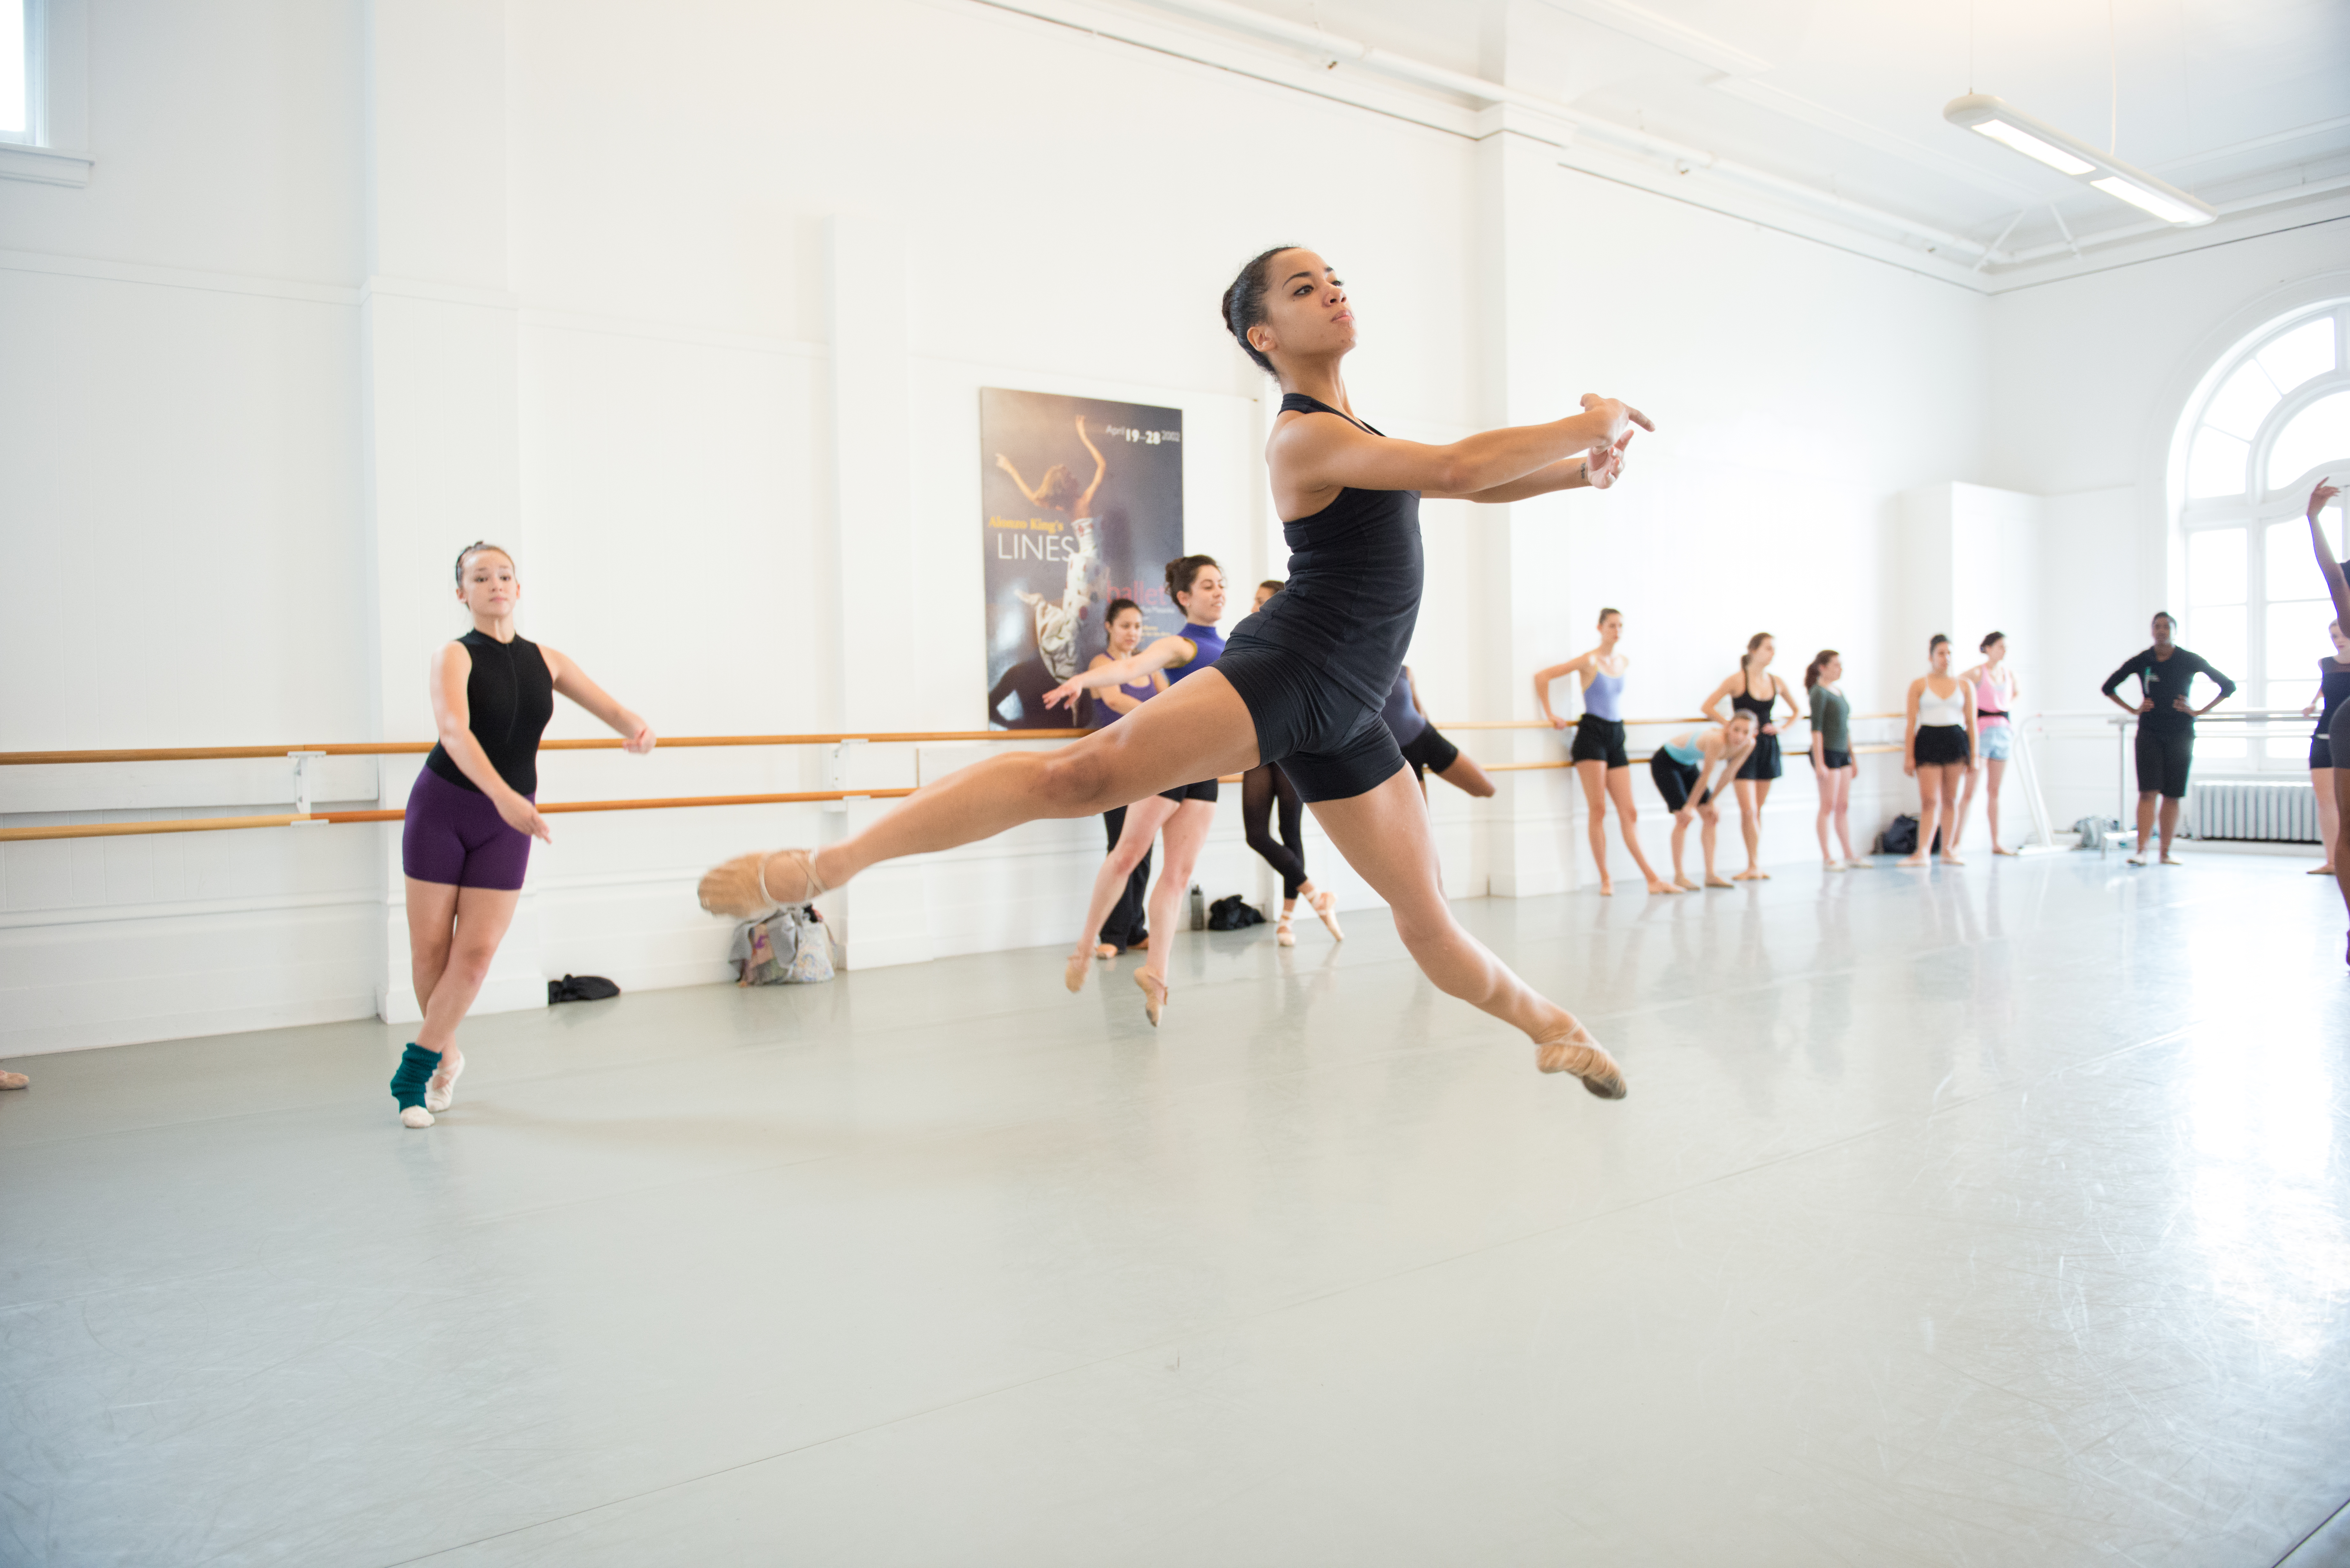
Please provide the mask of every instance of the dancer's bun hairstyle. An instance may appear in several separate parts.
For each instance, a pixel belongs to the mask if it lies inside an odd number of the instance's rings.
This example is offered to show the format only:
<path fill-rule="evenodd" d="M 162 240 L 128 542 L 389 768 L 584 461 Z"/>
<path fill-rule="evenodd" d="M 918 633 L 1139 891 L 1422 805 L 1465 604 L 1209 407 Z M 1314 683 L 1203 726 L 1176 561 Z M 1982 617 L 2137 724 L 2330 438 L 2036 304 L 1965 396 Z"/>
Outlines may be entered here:
<path fill-rule="evenodd" d="M 1746 670 L 1752 656 L 1766 641 L 1773 640 L 1771 633 L 1765 632 L 1758 632 L 1752 637 L 1746 646 L 1746 650 L 1740 661 L 1742 672 Z"/>
<path fill-rule="evenodd" d="M 1826 663 L 1839 657 L 1838 650 L 1825 648 L 1817 653 L 1805 670 L 1804 686 L 1806 691 L 1819 685 L 1821 674 Z"/>
<path fill-rule="evenodd" d="M 1214 558 L 1205 555 L 1183 556 L 1166 564 L 1165 579 L 1168 591 L 1179 608 L 1183 607 L 1175 596 L 1191 592 L 1197 576 L 1202 570 L 1212 567 L 1222 569 Z"/>
<path fill-rule="evenodd" d="M 1979 645 L 1979 651 L 1986 653 L 1993 643 L 2002 640 L 2005 633 L 1995 630 L 1987 634 Z"/>
<path fill-rule="evenodd" d="M 1258 589 L 1278 593 L 1284 587 L 1284 581 L 1281 579 L 1267 579 L 1261 582 L 1258 586 Z"/>
<path fill-rule="evenodd" d="M 1250 358 L 1267 375 L 1276 374 L 1271 359 L 1248 341 L 1247 331 L 1267 320 L 1264 301 L 1269 286 L 1264 269 L 1272 258 L 1284 251 L 1300 247 L 1278 244 L 1263 252 L 1244 265 L 1222 298 L 1222 317 L 1224 325 Z"/>
<path fill-rule="evenodd" d="M 1103 622 L 1105 628 L 1114 624 L 1118 616 L 1127 610 L 1135 610 L 1139 617 L 1141 607 L 1132 598 L 1119 597 L 1110 601 L 1105 609 Z"/>
<path fill-rule="evenodd" d="M 1945 634 L 1938 632 L 1929 639 L 1929 659 L 1936 648 L 1950 644 L 1951 639 Z"/>
<path fill-rule="evenodd" d="M 458 587 L 462 588 L 464 579 L 465 562 L 472 555 L 485 552 L 494 552 L 505 556 L 511 565 L 515 564 L 512 553 L 503 547 L 484 540 L 476 540 L 459 552 L 453 566 L 453 577 Z"/>
<path fill-rule="evenodd" d="M 1621 617 L 1622 611 L 1613 607 L 1602 607 L 1599 612 L 1595 623 L 1596 627 L 1603 627 L 1606 620 L 1611 617 Z"/>

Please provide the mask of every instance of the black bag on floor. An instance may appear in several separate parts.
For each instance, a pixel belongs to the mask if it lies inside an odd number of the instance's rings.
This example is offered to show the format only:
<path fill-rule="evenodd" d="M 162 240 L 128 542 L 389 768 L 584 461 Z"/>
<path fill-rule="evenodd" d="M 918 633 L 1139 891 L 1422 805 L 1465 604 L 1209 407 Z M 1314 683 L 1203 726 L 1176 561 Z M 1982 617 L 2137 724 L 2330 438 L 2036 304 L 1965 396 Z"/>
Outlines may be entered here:
<path fill-rule="evenodd" d="M 1214 900 L 1207 922 L 1207 929 L 1222 931 L 1241 929 L 1253 925 L 1264 923 L 1263 916 L 1237 894 Z"/>
<path fill-rule="evenodd" d="M 620 995 L 620 988 L 607 978 L 594 976 L 574 976 L 567 973 L 560 981 L 547 981 L 548 1005 L 566 1002 L 607 1000 Z"/>
<path fill-rule="evenodd" d="M 1917 852 L 1919 821 L 1914 815 L 1898 814 L 1879 836 L 1877 852 L 1881 854 L 1907 856 Z"/>

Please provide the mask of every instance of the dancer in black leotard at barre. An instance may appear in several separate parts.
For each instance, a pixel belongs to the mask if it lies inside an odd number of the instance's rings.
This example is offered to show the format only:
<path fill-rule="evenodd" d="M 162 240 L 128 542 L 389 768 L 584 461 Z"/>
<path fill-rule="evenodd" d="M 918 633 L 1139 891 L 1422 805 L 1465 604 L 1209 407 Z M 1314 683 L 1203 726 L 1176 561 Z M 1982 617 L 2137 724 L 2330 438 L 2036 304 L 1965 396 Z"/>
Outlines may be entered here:
<path fill-rule="evenodd" d="M 1137 979 L 1149 995 L 1163 1000 L 1176 909 L 1211 826 L 1220 790 L 1216 771 L 1201 779 L 1129 803 L 1119 838 L 1097 873 L 1078 945 L 1065 966 L 1065 983 L 1072 993 L 1082 990 L 1100 926 L 1156 836 L 1163 838 L 1165 851 L 1158 878 L 1148 902 L 1149 922 L 1158 929 Z M 1222 617 L 1227 591 L 1219 565 L 1208 556 L 1194 554 L 1166 564 L 1169 596 L 1188 618 L 1179 633 L 1157 639 L 1148 648 L 1125 659 L 1100 662 L 1048 694 L 1047 702 L 1074 700 L 1078 691 L 1101 691 L 1163 671 L 1169 688 L 1215 665 L 1227 643 L 1216 626 Z"/>
<path fill-rule="evenodd" d="M 1746 867 L 1731 878 L 1734 881 L 1769 878 L 1759 864 L 1760 817 L 1773 783 L 1783 773 L 1778 736 L 1785 724 L 1773 718 L 1779 698 L 1783 695 L 1793 714 L 1787 723 L 1804 714 L 1795 694 L 1766 671 L 1775 653 L 1775 640 L 1765 631 L 1751 638 L 1736 675 L 1725 679 L 1700 706 L 1709 717 L 1721 717 L 1718 703 L 1728 695 L 1733 711 L 1752 713 L 1756 728 L 1753 746 L 1734 780 L 1747 861 Z"/>
<path fill-rule="evenodd" d="M 1147 949 L 1146 903 L 1152 858 L 1148 844 L 1098 931 L 1095 957 L 1108 960 L 1129 948 Z M 1143 618 L 1136 601 L 1122 597 L 1112 600 L 1104 612 L 1107 651 L 1094 656 L 1087 668 L 1094 669 L 1128 658 L 1139 650 Z M 1095 728 L 1103 728 L 1169 688 L 1164 670 L 1153 670 L 1139 679 L 1096 691 L 1094 698 Z M 1108 852 L 1115 853 L 1124 828 L 1128 807 L 1118 806 L 1104 814 Z"/>
<path fill-rule="evenodd" d="M 2339 830 L 2334 778 L 2337 763 L 2331 747 L 2330 728 L 2334 715 L 2350 695 L 2350 635 L 2339 620 L 2329 623 L 2326 629 L 2334 648 L 2334 657 L 2318 660 L 2320 681 L 2318 695 L 2302 710 L 2303 717 L 2317 717 L 2309 748 L 2309 768 L 2317 803 L 2324 862 L 2309 874 L 2333 876 L 2336 870 L 2332 850 Z M 2350 754 L 2344 755 L 2337 765 L 2350 770 Z"/>
<path fill-rule="evenodd" d="M 2330 476 L 2321 476 L 2312 493 L 2304 511 L 2312 546 L 2334 606 L 2337 624 L 2350 631 L 2350 580 L 2345 580 L 2345 565 L 2334 557 L 2318 515 L 2342 493 L 2341 488 L 2329 483 Z M 2346 909 L 2350 909 L 2350 767 L 2336 765 L 2333 770 L 2336 808 L 2336 832 L 2328 852 Z M 2328 731 L 2329 754 L 2334 759 L 2350 759 L 2350 700 L 2335 704 Z M 2350 962 L 2350 945 L 2345 945 L 2345 962 Z"/>
<path fill-rule="evenodd" d="M 1504 503 L 1617 481 L 1636 428 L 1654 428 L 1633 408 L 1588 394 L 1579 413 L 1550 423 L 1492 431 L 1438 446 L 1389 439 L 1354 418 L 1339 368 L 1357 334 L 1352 304 L 1334 271 L 1314 252 L 1282 246 L 1252 259 L 1224 295 L 1223 322 L 1259 367 L 1279 378 L 1284 397 L 1266 450 L 1273 494 L 1292 551 L 1285 588 L 1239 629 L 1222 660 L 1104 731 L 1049 753 L 996 755 L 922 788 L 857 834 L 820 849 L 747 854 L 704 875 L 701 902 L 718 914 L 757 913 L 783 899 L 806 900 L 880 860 L 954 847 L 1040 817 L 1084 815 L 1197 778 L 1279 762 L 1341 853 L 1389 908 L 1402 943 L 1439 988 L 1520 1029 L 1534 1045 L 1540 1070 L 1572 1074 L 1607 1098 L 1625 1093 L 1619 1067 L 1571 1012 L 1536 993 L 1461 927 L 1444 897 L 1428 812 L 1379 714 L 1416 623 L 1424 575 L 1417 504 L 1424 496 Z M 1165 984 L 1139 977 L 1154 1023 L 1165 1008 Z"/>
<path fill-rule="evenodd" d="M 1336 890 L 1316 889 L 1305 870 L 1302 818 L 1303 804 L 1295 786 L 1275 763 L 1262 762 L 1243 774 L 1243 823 L 1246 842 L 1283 879 L 1283 903 L 1274 931 L 1277 946 L 1295 947 L 1294 909 L 1301 895 L 1305 898 L 1334 940 L 1343 940 L 1343 932 L 1336 912 Z M 1251 613 L 1258 612 L 1284 585 L 1276 578 L 1257 585 Z M 1271 829 L 1277 807 L 1279 836 L 1276 840 Z"/>

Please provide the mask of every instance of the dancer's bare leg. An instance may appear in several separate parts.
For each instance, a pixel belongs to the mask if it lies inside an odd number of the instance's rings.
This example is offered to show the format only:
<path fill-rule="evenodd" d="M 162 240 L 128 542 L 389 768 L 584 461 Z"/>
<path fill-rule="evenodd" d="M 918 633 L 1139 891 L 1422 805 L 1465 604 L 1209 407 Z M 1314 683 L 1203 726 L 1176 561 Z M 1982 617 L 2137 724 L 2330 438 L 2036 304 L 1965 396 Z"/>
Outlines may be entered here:
<path fill-rule="evenodd" d="M 1149 998 L 1151 985 L 1157 985 L 1159 1004 L 1163 1006 L 1167 989 L 1167 975 L 1180 903 L 1191 881 L 1199 856 L 1213 823 L 1215 807 L 1205 801 L 1184 801 L 1170 813 L 1161 832 L 1162 853 L 1160 867 L 1148 898 L 1148 918 L 1154 938 L 1136 981 Z"/>
<path fill-rule="evenodd" d="M 2005 759 L 1987 759 L 1983 764 L 1986 815 L 1994 855 L 2009 855 L 2014 852 L 2003 846 L 2001 836 L 2000 805 L 2003 774 L 2007 765 Z"/>
<path fill-rule="evenodd" d="M 1972 778 L 1972 771 L 1960 764 L 1951 764 L 1940 768 L 1942 815 L 1945 822 L 1955 821 L 1958 809 L 1958 795 L 1961 779 Z M 1940 858 L 1944 864 L 1956 866 L 1965 864 L 1956 853 L 1954 835 L 1946 833 Z"/>
<path fill-rule="evenodd" d="M 1696 886 L 1686 877 L 1684 865 L 1684 850 L 1688 833 L 1694 814 L 1690 809 L 1674 813 L 1670 842 L 1674 885 L 1680 889 L 1693 889 Z"/>
<path fill-rule="evenodd" d="M 1760 818 L 1773 782 L 1766 779 L 1740 779 L 1735 781 L 1736 795 L 1741 810 L 1741 825 L 1747 859 L 1746 868 L 1734 876 L 1734 880 L 1767 879 L 1769 874 L 1761 869 L 1759 864 Z"/>
<path fill-rule="evenodd" d="M 1077 947 L 1068 961 L 1066 981 L 1072 992 L 1080 990 L 1107 915 L 1124 892 L 1128 880 L 1149 850 L 1162 824 L 1178 811 L 1177 804 L 1156 794 L 1128 805 L 1118 845 L 1108 852 L 1097 872 Z"/>
<path fill-rule="evenodd" d="M 2312 874 L 2333 875 L 2337 871 L 2338 862 L 2334 849 L 2344 815 L 2337 794 L 2335 781 L 2337 774 L 2350 771 L 2329 768 L 2311 768 L 2310 773 L 2317 801 L 2321 831 L 2321 847 L 2324 857 L 2324 864 Z"/>
<path fill-rule="evenodd" d="M 2166 864 L 2174 864 L 2171 849 L 2182 805 L 2181 798 L 2164 794 L 2159 803 L 2160 860 Z"/>
<path fill-rule="evenodd" d="M 1942 797 L 1941 776 L 1947 770 L 1939 764 L 1920 764 L 1917 765 L 1916 775 L 1920 800 L 1917 850 L 1898 863 L 1905 867 L 1922 867 L 1927 865 L 1941 808 Z"/>
<path fill-rule="evenodd" d="M 1606 784 L 1608 795 L 1615 805 L 1619 828 L 1628 851 L 1646 880 L 1650 894 L 1669 894 L 1678 890 L 1662 880 L 1646 858 L 1638 836 L 1638 810 L 1634 802 L 1630 772 L 1627 767 L 1606 770 Z"/>
<path fill-rule="evenodd" d="M 422 1049 L 446 1054 L 453 1048 L 454 1033 L 477 996 L 518 905 L 520 890 L 463 888 L 410 879 L 407 884 L 411 940 L 411 971 L 425 1017 L 415 1043 Z M 424 906 L 420 924 L 420 893 Z M 445 1060 L 442 1071 L 454 1073 Z"/>
<path fill-rule="evenodd" d="M 1437 987 L 1520 1029 L 1537 1045 L 1537 1063 L 1544 1071 L 1573 1071 L 1596 1092 L 1614 1097 L 1621 1094 L 1621 1073 L 1570 1012 L 1532 990 L 1456 921 L 1443 893 L 1436 847 L 1427 815 L 1409 773 L 1399 771 L 1372 791 L 1348 799 L 1313 803 L 1311 807 L 1347 861 L 1388 904 L 1399 935 L 1421 970 Z"/>
<path fill-rule="evenodd" d="M 1604 761 L 1587 760 L 1574 763 L 1574 769 L 1586 796 L 1586 827 L 1588 843 L 1600 884 L 1599 891 L 1602 896 L 1612 896 L 1612 877 L 1608 869 L 1605 822 L 1606 766 Z"/>
<path fill-rule="evenodd" d="M 1704 863 L 1705 883 L 1708 887 L 1730 888 L 1732 883 L 1720 876 L 1717 869 L 1717 856 L 1720 819 L 1719 805 L 1710 801 L 1706 805 L 1700 807 L 1701 856 Z"/>
<path fill-rule="evenodd" d="M 1497 793 L 1497 787 L 1482 768 L 1463 751 L 1445 768 L 1438 772 L 1438 775 L 1454 787 L 1476 798 L 1490 798 Z"/>
<path fill-rule="evenodd" d="M 2137 846 L 2131 858 L 2135 864 L 2145 864 L 2152 847 L 2159 794 L 2142 791 L 2138 796 L 2137 815 Z"/>
<path fill-rule="evenodd" d="M 1195 780 L 1244 771 L 1258 762 L 1254 725 L 1244 704 L 1221 673 L 1211 668 L 1186 680 L 1104 731 L 1049 753 L 1009 753 L 983 761 L 917 791 L 859 833 L 814 853 L 816 877 L 828 888 L 840 887 L 863 869 L 884 860 L 950 848 L 993 836 L 1027 821 L 1089 815 Z M 727 863 L 704 876 L 703 904 L 718 913 L 805 900 L 806 883 L 798 852 L 784 851 Z M 757 877 L 763 872 L 766 897 L 761 898 Z"/>
<path fill-rule="evenodd" d="M 1815 819 L 1815 831 L 1825 864 L 1831 869 L 1835 869 L 1835 858 L 1831 843 L 1831 823 L 1835 808 L 1835 788 L 1839 770 L 1814 767 L 1818 805 Z"/>
<path fill-rule="evenodd" d="M 1960 767 L 1960 781 L 1953 814 L 1950 817 L 1951 826 L 1946 834 L 1945 849 L 1955 851 L 1966 830 L 1977 786 L 1977 775 L 1973 769 Z"/>
<path fill-rule="evenodd" d="M 2337 767 L 2332 770 L 2335 805 L 2335 835 L 2330 842 L 2330 857 L 2346 912 L 2350 912 L 2350 768 Z"/>
<path fill-rule="evenodd" d="M 1833 818 L 1836 836 L 1842 846 L 1845 859 L 1851 863 L 1858 858 L 1853 851 L 1848 815 L 1851 790 L 1856 775 L 1856 766 L 1849 766 L 1835 771 L 1835 804 Z"/>

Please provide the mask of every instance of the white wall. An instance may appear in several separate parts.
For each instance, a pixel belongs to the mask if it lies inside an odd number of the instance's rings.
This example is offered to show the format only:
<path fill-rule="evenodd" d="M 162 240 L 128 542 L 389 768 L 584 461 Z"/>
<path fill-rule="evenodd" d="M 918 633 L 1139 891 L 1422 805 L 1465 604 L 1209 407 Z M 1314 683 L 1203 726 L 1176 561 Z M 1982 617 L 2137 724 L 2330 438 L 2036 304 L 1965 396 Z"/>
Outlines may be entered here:
<path fill-rule="evenodd" d="M 485 531 L 522 555 L 525 633 L 560 646 L 670 733 L 820 731 L 878 719 L 842 707 L 879 661 L 890 724 L 978 726 L 977 389 L 988 384 L 1131 399 L 1184 409 L 1189 539 L 1252 577 L 1281 566 L 1258 466 L 1266 389 L 1216 327 L 1211 304 L 1236 261 L 1276 239 L 1314 243 L 1345 267 L 1367 327 L 1351 394 L 1392 433 L 1440 441 L 1478 427 L 1508 323 L 1482 310 L 1477 142 L 959 0 L 668 6 L 455 0 L 390 9 L 297 3 L 190 10 L 94 0 L 89 188 L 0 183 L 0 565 L 5 567 L 0 749 L 422 736 L 422 667 L 432 638 L 462 629 L 442 574 L 455 546 Z M 1557 254 L 1516 276 L 1566 324 L 1551 393 L 1618 392 L 1658 417 L 1622 491 L 1495 514 L 1429 506 L 1430 594 L 1412 663 L 1439 717 L 1529 718 L 1528 669 L 1586 647 L 1602 603 L 1627 612 L 1638 715 L 1687 714 L 1758 628 L 1775 632 L 1790 680 L 1819 646 L 1843 649 L 1860 711 L 1895 707 L 1928 630 L 1899 600 L 1904 493 L 1959 479 L 2040 493 L 2128 482 L 2018 472 L 2004 355 L 2028 349 L 1999 300 L 1579 172 L 1551 168 Z M 410 1009 L 391 831 L 321 828 L 0 848 L 0 1053 Z M 701 866 L 752 844 L 818 840 L 888 806 L 736 808 L 558 818 L 500 975 L 498 1000 L 521 1004 L 544 973 L 605 972 L 631 987 L 717 980 L 726 934 L 688 896 Z M 1065 941 L 1100 845 L 1089 822 L 1045 825 L 861 881 L 844 906 L 855 963 Z M 1541 892 L 1586 877 L 1572 776 L 1536 771 L 1480 804 L 1437 786 L 1433 806 L 1452 889 Z M 893 453 L 836 429 L 834 347 L 848 312 L 889 311 L 837 288 L 840 219 L 901 234 L 904 441 Z M 282 806 L 284 769 L 5 770 L 0 809 L 16 826 L 76 803 L 151 815 Z M 810 751 L 547 756 L 550 798 L 818 788 L 825 758 Z M 432 433 L 443 331 L 495 372 L 461 468 Z M 906 558 L 888 576 L 847 568 L 836 527 L 883 483 L 901 486 Z M 1810 855 L 1810 780 L 1799 764 L 1772 799 L 1765 860 Z M 1228 804 L 1201 870 L 1210 893 L 1265 888 Z M 338 767 L 327 798 L 400 804 L 415 763 Z M 959 757 L 879 747 L 850 758 L 855 781 L 911 784 Z M 1866 832 L 1907 800 L 1892 758 L 1873 759 L 1856 818 Z M 450 135 L 384 134 L 439 92 L 479 111 Z M 1560 756 L 1550 737 L 1495 731 L 1470 742 L 1490 760 Z M 1317 836 L 1308 856 L 1354 905 L 1367 899 Z M 127 947 L 149 956 L 135 999 L 110 981 Z M 80 592 L 121 636 L 77 638 Z M 889 61 L 887 89 L 840 61 Z M 552 734 L 593 732 L 567 709 Z"/>

